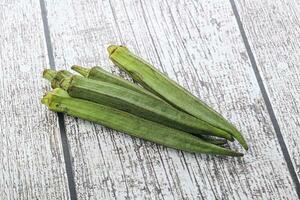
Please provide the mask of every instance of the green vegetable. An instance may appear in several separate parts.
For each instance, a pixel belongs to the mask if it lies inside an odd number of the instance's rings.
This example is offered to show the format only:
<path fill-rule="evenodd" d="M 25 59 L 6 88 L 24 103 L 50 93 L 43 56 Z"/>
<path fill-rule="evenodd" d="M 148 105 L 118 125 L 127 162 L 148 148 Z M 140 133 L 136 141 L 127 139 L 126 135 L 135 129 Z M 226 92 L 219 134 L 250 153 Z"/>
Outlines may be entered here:
<path fill-rule="evenodd" d="M 59 88 L 47 93 L 42 99 L 42 103 L 46 105 L 51 110 L 58 112 L 63 112 L 73 116 L 101 124 L 105 126 L 128 134 L 137 137 L 172 148 L 189 152 L 233 156 L 243 156 L 242 153 L 237 152 L 208 143 L 190 134 L 144 119 L 133 115 L 126 112 L 103 105 L 85 100 L 70 97 L 64 90 Z"/>
<path fill-rule="evenodd" d="M 83 76 L 90 79 L 97 80 L 110 83 L 124 87 L 128 89 L 130 89 L 139 93 L 152 96 L 158 98 L 158 97 L 154 95 L 150 92 L 139 86 L 131 82 L 110 73 L 97 66 L 95 67 L 90 68 L 90 69 L 82 67 L 77 65 L 73 65 L 71 68 Z"/>
<path fill-rule="evenodd" d="M 57 74 L 57 71 L 50 69 L 45 69 L 43 72 L 43 78 L 44 78 L 50 81 L 51 82 Z"/>
<path fill-rule="evenodd" d="M 46 69 L 43 74 L 43 77 L 51 82 L 51 85 L 57 84 L 57 82 L 61 82 L 64 77 L 72 77 L 69 75 L 73 75 L 69 72 L 65 72 L 67 71 L 63 70 L 56 72 L 55 70 L 47 69 Z M 204 140 L 213 144 L 220 145 L 226 144 L 227 142 L 226 140 L 218 139 L 208 136 L 200 135 L 201 130 L 200 132 L 197 132 L 196 136 L 199 137 Z M 232 141 L 232 137 L 226 133 L 225 134 L 225 138 L 228 137 L 228 139 Z M 67 76 L 63 76 L 59 74 L 64 73 L 62 74 Z M 57 87 L 60 87 L 58 83 Z M 70 86 L 66 86 L 64 87 L 68 87 Z M 214 126 L 213 129 L 215 129 Z M 152 94 L 151 96 L 153 97 Z M 160 100 L 159 97 L 158 99 Z M 85 69 L 84 67 L 83 69 Z M 142 87 L 141 89 L 143 89 Z M 206 134 L 208 134 L 207 132 Z M 222 134 L 222 131 L 221 132 Z"/>
<path fill-rule="evenodd" d="M 63 73 L 67 75 L 66 77 L 67 77 L 72 74 L 70 72 L 66 73 L 65 69 L 58 72 L 54 71 L 56 70 L 47 69 L 45 71 L 44 69 L 43 77 L 51 82 L 51 85 L 56 85 L 58 81 L 59 82 L 60 82 L 64 76 L 59 75 L 59 73 Z M 227 142 L 227 140 L 218 139 L 208 136 L 206 136 L 198 134 L 195 136 L 199 137 L 205 141 L 209 142 L 213 144 L 220 145 L 226 144 Z M 229 135 L 229 138 L 232 142 L 232 139 Z M 59 87 L 59 86 L 60 85 L 56 86 Z M 84 67 L 83 69 L 85 69 Z"/>
<path fill-rule="evenodd" d="M 110 73 L 106 71 L 100 67 L 96 66 L 89 69 L 81 66 L 75 65 L 74 64 L 71 68 L 83 76 L 90 79 L 97 80 L 114 84 L 121 86 L 146 95 L 150 95 L 154 97 L 159 98 L 160 100 L 164 100 L 149 92 L 143 88 L 131 82 Z M 227 143 L 227 140 L 219 140 L 214 138 L 201 136 L 202 135 L 196 135 L 199 137 L 204 140 L 217 145 L 222 145 Z M 229 137 L 230 141 L 234 141 L 232 137 Z"/>
<path fill-rule="evenodd" d="M 73 76 L 70 78 L 64 78 L 60 84 L 60 87 L 67 91 L 71 97 L 83 99 L 91 101 L 115 108 L 128 112 L 137 116 L 169 126 L 180 130 L 199 135 L 200 134 L 205 134 L 231 139 L 231 136 L 224 131 L 216 128 L 192 116 L 178 110 L 165 102 L 151 96 L 145 95 L 117 85 L 105 82 L 93 80 L 78 76 Z"/>
<path fill-rule="evenodd" d="M 44 78 L 50 81 L 51 82 L 51 86 L 54 90 L 54 88 L 58 88 L 59 86 L 60 81 L 64 78 L 72 76 L 73 74 L 66 70 L 61 70 L 57 71 L 50 69 L 45 69 L 43 72 L 43 78 Z"/>
<path fill-rule="evenodd" d="M 122 46 L 111 45 L 108 49 L 110 59 L 119 67 L 128 73 L 133 79 L 139 83 L 145 88 L 150 91 L 159 96 L 165 100 L 179 109 L 184 111 L 210 124 L 215 127 L 219 128 L 227 132 L 236 138 L 245 149 L 248 149 L 248 145 L 247 145 L 245 140 L 241 134 L 237 129 L 218 113 L 201 101 L 175 82 L 160 72 L 152 66 L 147 62 L 133 54 L 129 51 L 126 47 Z"/>

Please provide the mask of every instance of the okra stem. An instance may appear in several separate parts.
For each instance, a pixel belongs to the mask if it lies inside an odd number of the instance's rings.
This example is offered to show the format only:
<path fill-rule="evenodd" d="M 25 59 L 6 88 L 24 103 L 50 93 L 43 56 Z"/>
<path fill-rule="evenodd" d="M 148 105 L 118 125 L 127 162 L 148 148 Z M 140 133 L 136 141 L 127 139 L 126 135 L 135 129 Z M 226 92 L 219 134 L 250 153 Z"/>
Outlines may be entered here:
<path fill-rule="evenodd" d="M 85 68 L 81 66 L 77 65 L 74 65 L 70 68 L 73 70 L 77 72 L 83 76 L 89 78 L 88 75 L 89 77 L 89 73 L 91 70 L 87 68 Z"/>
<path fill-rule="evenodd" d="M 45 69 L 43 72 L 43 78 L 44 78 L 49 81 L 51 82 L 57 74 L 57 71 L 50 69 Z"/>
<path fill-rule="evenodd" d="M 62 79 L 68 77 L 72 76 L 73 74 L 66 70 L 61 70 L 57 71 L 50 69 L 45 69 L 43 72 L 43 78 L 47 79 L 51 84 L 51 86 L 53 89 L 59 87 L 59 84 Z"/>

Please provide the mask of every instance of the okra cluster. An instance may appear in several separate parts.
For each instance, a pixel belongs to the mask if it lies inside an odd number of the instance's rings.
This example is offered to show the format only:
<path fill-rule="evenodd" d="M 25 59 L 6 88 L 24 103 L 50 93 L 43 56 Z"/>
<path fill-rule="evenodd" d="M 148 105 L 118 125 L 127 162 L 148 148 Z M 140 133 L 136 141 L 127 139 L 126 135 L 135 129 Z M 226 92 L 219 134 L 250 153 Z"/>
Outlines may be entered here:
<path fill-rule="evenodd" d="M 66 70 L 57 71 L 49 69 L 44 70 L 43 77 L 49 81 L 53 90 L 45 94 L 42 101 L 49 109 L 56 112 L 60 112 L 94 122 L 127 134 L 172 148 L 193 153 L 200 153 L 231 156 L 243 156 L 243 154 L 232 150 L 226 147 L 228 141 L 234 141 L 235 138 L 247 151 L 248 146 L 242 135 L 234 126 L 218 113 L 178 84 L 157 70 L 149 63 L 129 51 L 126 47 L 122 46 L 111 45 L 108 48 L 109 57 L 116 66 L 128 73 L 138 85 L 124 79 L 106 71 L 100 67 L 85 68 L 77 65 L 70 67 L 81 75 L 76 75 Z"/>

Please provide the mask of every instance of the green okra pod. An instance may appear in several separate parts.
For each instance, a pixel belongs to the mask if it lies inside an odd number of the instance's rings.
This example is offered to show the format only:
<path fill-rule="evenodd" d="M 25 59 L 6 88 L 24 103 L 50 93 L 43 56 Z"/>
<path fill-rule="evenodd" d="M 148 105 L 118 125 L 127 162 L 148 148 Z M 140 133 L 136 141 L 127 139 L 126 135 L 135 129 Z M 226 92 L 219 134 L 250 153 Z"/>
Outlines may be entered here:
<path fill-rule="evenodd" d="M 198 135 L 206 134 L 225 138 L 231 140 L 231 135 L 222 130 L 208 124 L 184 112 L 178 110 L 167 103 L 157 98 L 139 93 L 129 89 L 113 84 L 105 82 L 93 80 L 78 76 L 72 76 L 72 77 L 61 79 L 60 87 L 67 91 L 71 97 L 79 98 L 91 101 L 122 110 L 143 118 L 163 124 L 167 126 Z"/>
<path fill-rule="evenodd" d="M 106 71 L 100 67 L 98 66 L 93 67 L 89 69 L 81 66 L 75 65 L 74 64 L 71 68 L 83 76 L 90 79 L 97 80 L 110 83 L 124 87 L 128 89 L 130 89 L 139 93 L 152 96 L 158 98 L 160 98 L 145 89 L 139 86 L 138 85 L 126 80 L 115 75 Z"/>
<path fill-rule="evenodd" d="M 60 86 L 59 85 L 59 84 L 56 83 L 59 82 L 65 77 L 70 77 L 71 73 L 69 72 L 65 73 L 67 72 L 64 70 L 58 71 L 58 72 L 54 70 L 49 69 L 45 69 L 47 70 L 44 70 L 43 77 L 51 82 L 51 85 L 55 85 L 55 88 Z M 209 142 L 214 144 L 221 145 L 227 143 L 227 141 L 225 140 L 216 139 L 208 136 L 204 137 L 206 136 L 200 134 L 200 130 L 199 133 L 195 134 L 196 135 L 202 139 Z M 232 137 L 226 133 L 224 132 L 227 136 L 229 140 L 232 141 Z M 64 73 L 61 75 L 59 74 Z M 144 92 L 140 93 L 143 94 L 143 93 Z M 225 139 L 226 137 L 226 136 L 224 137 Z M 159 97 L 158 99 L 160 100 Z M 84 67 L 83 69 L 85 69 Z M 153 96 L 152 94 L 151 96 Z M 111 84 L 111 81 L 110 82 Z M 221 132 L 222 134 L 222 131 Z"/>
<path fill-rule="evenodd" d="M 70 68 L 85 77 L 90 79 L 97 80 L 114 84 L 121 86 L 146 95 L 150 95 L 154 97 L 159 98 L 160 100 L 164 100 L 143 88 L 129 81 L 115 75 L 106 71 L 102 68 L 98 66 L 97 66 L 90 68 L 86 68 L 78 65 L 74 65 Z M 219 140 L 214 138 L 201 136 L 202 135 L 196 135 L 199 137 L 204 140 L 214 144 L 221 145 L 225 144 L 228 142 L 225 140 Z M 229 141 L 233 141 L 231 137 Z"/>
<path fill-rule="evenodd" d="M 147 62 L 130 52 L 125 46 L 121 46 L 112 45 L 108 47 L 109 56 L 113 63 L 128 73 L 133 79 L 139 83 L 145 88 L 150 91 L 159 96 L 165 100 L 179 109 L 184 111 L 202 120 L 231 134 L 236 138 L 245 149 L 248 149 L 248 146 L 245 140 L 239 131 L 230 123 L 218 113 L 194 96 L 192 94 L 172 80 L 165 75 L 160 72 Z"/>
<path fill-rule="evenodd" d="M 153 142 L 172 148 L 189 152 L 231 156 L 243 156 L 243 154 L 206 142 L 190 134 L 144 119 L 120 110 L 111 107 L 85 100 L 70 97 L 67 92 L 59 88 L 57 88 L 52 91 L 47 93 L 42 99 L 42 103 L 46 105 L 51 111 L 66 113 L 70 115 L 101 124 L 105 126 L 128 134 L 132 136 L 147 140 Z"/>
<path fill-rule="evenodd" d="M 51 69 L 45 69 L 43 73 L 43 77 L 49 81 L 50 81 L 51 85 L 55 88 L 59 87 L 59 84 L 58 84 L 64 77 L 68 77 L 72 75 L 71 73 L 65 70 L 56 71 Z M 197 137 L 199 137 L 205 141 L 217 145 L 222 145 L 227 143 L 227 140 L 222 139 L 224 140 L 214 138 L 207 136 L 201 135 L 197 135 Z M 95 68 L 96 72 L 99 72 L 94 74 L 96 75 L 100 72 L 97 68 L 99 67 Z M 103 76 L 92 76 L 99 79 L 99 78 Z M 109 81 L 110 83 L 114 83 L 114 81 Z M 79 70 L 85 69 L 85 68 L 80 67 L 83 68 Z M 114 78 L 114 76 L 111 76 L 111 78 Z M 129 88 L 131 88 L 130 86 L 129 84 Z M 85 74 L 80 73 L 83 75 Z M 122 80 L 121 82 L 118 83 L 122 83 Z M 88 70 L 88 69 L 85 70 L 89 71 Z M 75 71 L 79 72 L 76 70 L 75 70 Z M 100 79 L 103 80 L 103 78 Z"/>

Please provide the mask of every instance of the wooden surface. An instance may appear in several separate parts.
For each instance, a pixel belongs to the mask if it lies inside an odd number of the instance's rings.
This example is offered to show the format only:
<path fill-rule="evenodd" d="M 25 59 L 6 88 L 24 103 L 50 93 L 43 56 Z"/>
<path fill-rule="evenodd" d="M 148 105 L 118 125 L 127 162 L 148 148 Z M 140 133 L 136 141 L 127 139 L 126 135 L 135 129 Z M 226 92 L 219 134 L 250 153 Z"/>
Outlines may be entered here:
<path fill-rule="evenodd" d="M 300 71 L 299 64 L 299 4 L 294 1 L 242 1 L 236 2 L 227 0 L 213 1 L 206 0 L 202 1 L 189 0 L 181 1 L 154 0 L 148 1 L 86 0 L 66 0 L 16 1 L 10 0 L 0 4 L 0 78 L 1 132 L 0 169 L 2 173 L 0 177 L 0 199 L 103 199 L 289 199 L 299 199 L 300 159 L 299 161 L 300 142 L 298 133 L 300 121 L 299 106 Z M 242 159 L 190 154 L 178 151 L 143 141 L 89 122 L 65 116 L 65 124 L 59 123 L 55 113 L 48 111 L 39 102 L 40 97 L 49 87 L 40 77 L 41 71 L 49 65 L 59 69 L 68 69 L 74 64 L 89 66 L 100 65 L 108 70 L 127 78 L 125 74 L 117 69 L 108 59 L 106 48 L 110 44 L 123 44 L 152 63 L 163 72 L 228 118 L 243 132 L 250 146 L 249 150 Z M 242 150 L 237 144 L 231 144 L 232 148 Z M 66 132 L 67 138 L 62 137 Z"/>
<path fill-rule="evenodd" d="M 291 157 L 298 179 L 300 178 L 300 139 L 299 135 L 300 131 L 300 46 L 300 3 L 295 1 L 260 1 L 254 4 L 250 0 L 237 5 L 241 14 L 243 23 L 256 60 L 265 85 L 283 136 L 284 141 L 288 147 L 288 151 Z M 251 28 L 255 25 L 255 29 Z"/>
<path fill-rule="evenodd" d="M 62 151 L 57 118 L 55 113 L 48 112 L 46 108 L 40 104 L 40 99 L 44 92 L 50 88 L 41 78 L 41 73 L 44 67 L 48 65 L 47 54 L 45 43 L 39 2 L 18 0 L 19 1 L 1 1 L 0 6 L 0 98 L 0 182 L 0 199 L 68 199 L 69 195 L 65 170 L 64 158 L 62 155 Z"/>

